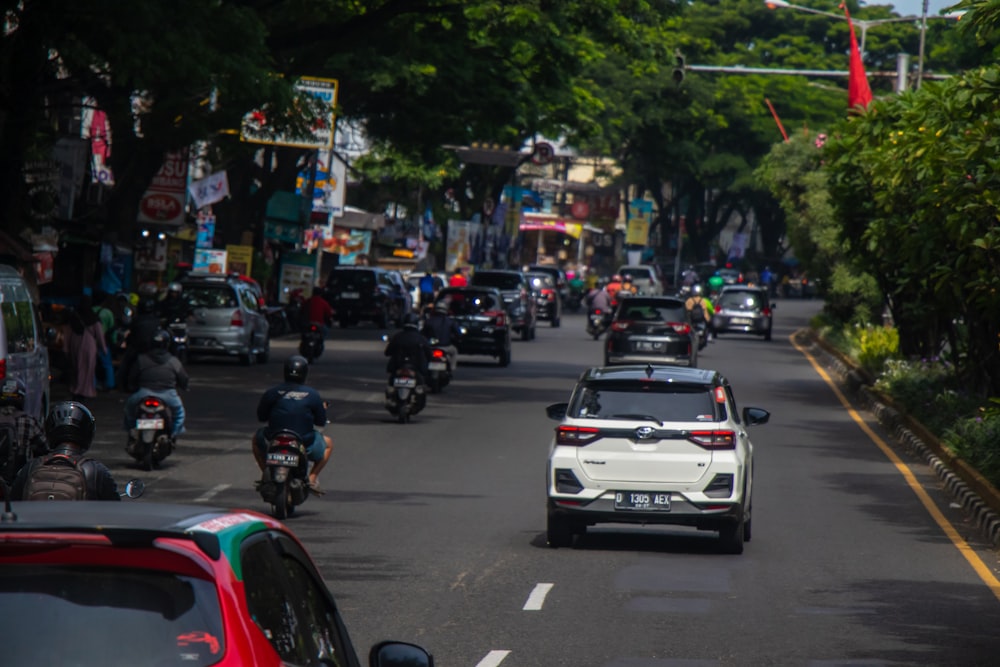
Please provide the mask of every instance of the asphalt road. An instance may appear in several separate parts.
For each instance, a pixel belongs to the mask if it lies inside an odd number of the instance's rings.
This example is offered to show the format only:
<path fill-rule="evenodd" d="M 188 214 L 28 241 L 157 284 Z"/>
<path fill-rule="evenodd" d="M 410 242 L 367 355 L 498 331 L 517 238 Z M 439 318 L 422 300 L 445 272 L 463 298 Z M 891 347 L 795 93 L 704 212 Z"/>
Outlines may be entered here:
<path fill-rule="evenodd" d="M 407 425 L 396 424 L 382 406 L 383 366 L 381 331 L 364 327 L 333 331 L 324 356 L 310 370 L 310 383 L 330 399 L 335 453 L 322 481 L 327 495 L 310 499 L 288 523 L 310 549 L 338 602 L 361 656 L 374 641 L 389 638 L 415 641 L 430 649 L 441 667 L 541 666 L 614 667 L 993 665 L 1000 663 L 998 557 L 981 543 L 925 466 L 905 456 L 897 466 L 875 441 L 891 441 L 870 419 L 867 434 L 790 337 L 819 308 L 818 302 L 779 300 L 773 341 L 727 335 L 704 350 L 699 365 L 719 369 L 731 379 L 737 402 L 771 410 L 771 423 L 751 430 L 756 458 L 753 540 L 741 557 L 717 554 L 714 535 L 683 528 L 597 527 L 571 550 L 545 547 L 544 475 L 548 442 L 555 424 L 545 417 L 544 406 L 564 400 L 582 369 L 602 362 L 600 343 L 585 336 L 583 316 L 566 315 L 559 330 L 540 325 L 536 341 L 514 342 L 511 367 L 499 368 L 487 357 L 461 357 L 455 381 Z M 273 340 L 271 363 L 247 368 L 227 360 L 191 362 L 192 389 L 185 397 L 189 434 L 162 469 L 148 474 L 132 467 L 124 452 L 120 394 L 103 394 L 91 403 L 100 423 L 95 453 L 109 464 L 120 481 L 139 476 L 148 484 L 145 500 L 190 502 L 268 510 L 251 487 L 257 473 L 249 448 L 259 394 L 280 379 L 282 361 L 296 347 L 297 339 Z M 925 503 L 906 479 L 911 470 L 913 484 L 926 489 Z"/>

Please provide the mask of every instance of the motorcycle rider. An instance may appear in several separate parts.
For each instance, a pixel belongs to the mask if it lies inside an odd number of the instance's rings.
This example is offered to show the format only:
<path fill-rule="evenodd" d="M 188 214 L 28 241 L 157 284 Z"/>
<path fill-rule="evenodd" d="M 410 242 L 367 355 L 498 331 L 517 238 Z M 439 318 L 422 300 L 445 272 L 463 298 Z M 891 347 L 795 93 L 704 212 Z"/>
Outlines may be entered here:
<path fill-rule="evenodd" d="M 291 430 L 297 434 L 306 448 L 307 458 L 314 463 L 308 475 L 309 488 L 318 492 L 318 476 L 330 457 L 333 445 L 332 439 L 321 432 L 327 423 L 326 404 L 315 389 L 305 385 L 309 366 L 308 362 L 303 356 L 293 355 L 286 360 L 284 367 L 284 382 L 269 389 L 262 395 L 257 408 L 258 421 L 267 422 L 267 426 L 257 430 L 252 439 L 252 448 L 255 459 L 262 473 L 265 468 L 265 456 L 269 439 L 279 430 Z"/>
<path fill-rule="evenodd" d="M 304 303 L 300 312 L 304 314 L 304 321 L 301 323 L 304 328 L 313 322 L 321 325 L 325 337 L 329 330 L 329 325 L 335 316 L 335 312 L 323 295 L 323 290 L 319 287 L 313 287 L 311 295 Z"/>
<path fill-rule="evenodd" d="M 35 418 L 24 411 L 26 392 L 26 386 L 22 378 L 7 377 L 0 386 L 0 478 L 9 485 L 13 482 L 18 472 L 27 462 L 29 458 L 41 456 L 48 452 L 48 444 L 42 426 Z"/>
<path fill-rule="evenodd" d="M 178 282 L 171 282 L 167 288 L 166 294 L 163 300 L 159 302 L 159 313 L 163 320 L 168 324 L 175 322 L 184 322 L 193 309 L 183 296 L 183 286 Z"/>
<path fill-rule="evenodd" d="M 184 432 L 185 409 L 178 393 L 178 388 L 186 390 L 189 385 L 189 378 L 181 362 L 169 352 L 171 336 L 167 331 L 160 329 L 151 337 L 150 348 L 147 352 L 140 353 L 130 369 L 126 387 L 134 393 L 126 400 L 124 414 L 124 426 L 127 431 L 134 428 L 136 411 L 141 400 L 147 396 L 152 395 L 159 397 L 170 407 L 173 418 L 173 427 L 171 436 L 175 439 Z M 130 436 L 129 440 L 130 446 L 134 439 Z"/>
<path fill-rule="evenodd" d="M 700 284 L 695 284 L 692 288 L 692 294 L 685 302 L 685 308 L 688 313 L 693 325 L 698 326 L 703 324 L 706 328 L 706 337 L 710 339 L 715 337 L 712 331 L 711 318 L 714 311 L 711 301 L 702 297 L 702 288 Z"/>
<path fill-rule="evenodd" d="M 603 285 L 595 289 L 587 298 L 589 311 L 599 310 L 603 313 L 607 313 L 611 311 L 612 307 L 612 299 L 607 290 L 607 286 Z"/>
<path fill-rule="evenodd" d="M 389 340 L 384 355 L 390 358 L 387 366 L 390 388 L 393 375 L 397 369 L 407 363 L 413 366 L 418 375 L 418 381 L 422 384 L 427 375 L 427 367 L 432 351 L 427 340 L 419 330 L 420 318 L 414 313 L 407 313 L 403 318 L 403 329 L 397 333 Z"/>
<path fill-rule="evenodd" d="M 428 316 L 421 331 L 422 335 L 429 340 L 436 339 L 438 346 L 444 349 L 453 376 L 457 365 L 457 356 L 458 352 L 456 344 L 462 333 L 460 327 L 449 315 L 447 302 L 442 301 L 435 304 L 431 312 Z"/>
<path fill-rule="evenodd" d="M 103 463 L 86 456 L 95 435 L 95 420 L 89 409 L 81 403 L 73 401 L 65 401 L 53 405 L 45 422 L 46 437 L 51 444 L 51 450 L 45 455 L 34 459 L 18 473 L 11 491 L 12 500 L 58 499 L 69 499 L 64 493 L 56 496 L 51 483 L 53 476 L 58 476 L 61 485 L 65 490 L 67 478 L 78 474 L 66 475 L 67 463 L 84 474 L 82 494 L 85 500 L 121 500 L 117 485 L 110 471 Z"/>
<path fill-rule="evenodd" d="M 149 349 L 151 340 L 154 334 L 161 329 L 161 320 L 157 310 L 156 301 L 150 296 L 139 297 L 137 308 L 138 313 L 129 326 L 124 340 L 125 352 L 119 365 L 116 385 L 127 391 L 127 383 L 131 369 L 139 355 Z"/>

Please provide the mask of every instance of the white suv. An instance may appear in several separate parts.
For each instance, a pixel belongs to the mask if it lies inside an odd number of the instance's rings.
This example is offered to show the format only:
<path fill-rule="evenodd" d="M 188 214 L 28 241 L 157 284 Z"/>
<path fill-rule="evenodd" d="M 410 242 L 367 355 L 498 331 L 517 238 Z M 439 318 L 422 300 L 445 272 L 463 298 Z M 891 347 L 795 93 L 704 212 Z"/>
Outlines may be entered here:
<path fill-rule="evenodd" d="M 749 407 L 739 411 L 728 381 L 716 371 L 672 366 L 635 365 L 591 368 L 581 376 L 568 402 L 547 407 L 548 417 L 560 421 L 550 447 L 547 476 L 547 540 L 551 547 L 571 546 L 575 535 L 583 535 L 588 526 L 604 523 L 685 525 L 719 532 L 719 547 L 726 553 L 740 554 L 751 535 L 753 448 L 746 428 L 768 422 L 770 414 L 764 409 Z"/>

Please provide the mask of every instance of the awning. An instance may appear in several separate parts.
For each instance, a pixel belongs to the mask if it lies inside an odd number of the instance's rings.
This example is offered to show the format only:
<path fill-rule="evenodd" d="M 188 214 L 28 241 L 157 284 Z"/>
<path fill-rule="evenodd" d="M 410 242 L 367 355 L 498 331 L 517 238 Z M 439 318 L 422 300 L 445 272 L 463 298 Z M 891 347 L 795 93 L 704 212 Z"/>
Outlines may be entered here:
<path fill-rule="evenodd" d="M 334 218 L 333 221 L 334 228 L 344 228 L 379 231 L 385 226 L 385 217 L 379 213 L 372 213 L 355 207 L 345 206 L 343 216 Z"/>

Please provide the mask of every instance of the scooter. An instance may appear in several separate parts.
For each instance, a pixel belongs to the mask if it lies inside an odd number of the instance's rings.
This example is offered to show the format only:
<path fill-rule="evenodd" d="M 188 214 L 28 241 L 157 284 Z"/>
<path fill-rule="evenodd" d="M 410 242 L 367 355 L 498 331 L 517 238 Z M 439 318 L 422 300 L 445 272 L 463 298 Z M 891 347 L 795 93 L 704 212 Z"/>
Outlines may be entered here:
<path fill-rule="evenodd" d="M 324 333 L 322 324 L 311 322 L 302 329 L 299 350 L 300 354 L 310 363 L 317 359 L 323 354 L 324 348 Z"/>
<path fill-rule="evenodd" d="M 586 329 L 587 333 L 592 336 L 595 341 L 606 331 L 610 324 L 611 315 L 611 311 L 604 311 L 600 309 L 592 309 L 589 311 Z"/>
<path fill-rule="evenodd" d="M 265 468 L 261 479 L 257 484 L 257 490 L 264 501 L 270 504 L 273 516 L 281 521 L 294 514 L 295 507 L 304 503 L 310 492 L 308 485 L 308 460 L 305 447 L 298 435 L 291 430 L 283 430 L 276 433 L 267 443 L 265 458 Z"/>
<path fill-rule="evenodd" d="M 411 416 L 420 412 L 426 404 L 426 393 L 415 369 L 410 364 L 404 364 L 392 374 L 389 386 L 386 391 L 386 408 L 401 424 L 409 422 Z"/>
<path fill-rule="evenodd" d="M 189 341 L 187 323 L 183 320 L 177 320 L 167 324 L 171 338 L 170 345 L 170 353 L 183 363 L 187 363 L 187 354 Z"/>
<path fill-rule="evenodd" d="M 698 335 L 698 349 L 700 350 L 707 346 L 709 333 L 708 330 L 708 323 L 703 320 L 693 325 Z"/>
<path fill-rule="evenodd" d="M 171 434 L 173 429 L 173 416 L 169 406 L 159 396 L 149 395 L 142 399 L 137 408 L 134 428 L 129 430 L 126 452 L 142 465 L 144 470 L 150 471 L 171 453 L 175 445 L 174 439 Z"/>
<path fill-rule="evenodd" d="M 430 339 L 432 354 L 431 358 L 428 364 L 429 376 L 429 385 L 432 393 L 439 393 L 445 386 L 449 384 L 452 376 L 452 370 L 449 358 L 444 347 L 439 347 L 437 339 Z"/>

